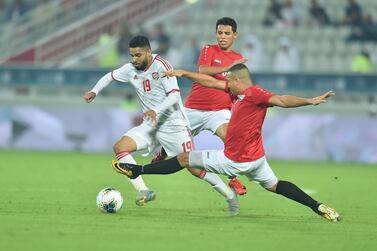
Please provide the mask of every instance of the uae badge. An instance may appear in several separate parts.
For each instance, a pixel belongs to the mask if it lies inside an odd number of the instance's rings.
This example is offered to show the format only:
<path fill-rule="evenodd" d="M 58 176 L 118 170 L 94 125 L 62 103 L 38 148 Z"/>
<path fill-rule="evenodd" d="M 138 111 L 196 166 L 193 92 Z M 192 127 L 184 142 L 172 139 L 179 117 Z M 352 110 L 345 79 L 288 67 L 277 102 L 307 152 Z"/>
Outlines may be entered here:
<path fill-rule="evenodd" d="M 159 79 L 159 75 L 158 72 L 154 72 L 152 73 L 152 77 L 154 80 L 158 80 Z"/>

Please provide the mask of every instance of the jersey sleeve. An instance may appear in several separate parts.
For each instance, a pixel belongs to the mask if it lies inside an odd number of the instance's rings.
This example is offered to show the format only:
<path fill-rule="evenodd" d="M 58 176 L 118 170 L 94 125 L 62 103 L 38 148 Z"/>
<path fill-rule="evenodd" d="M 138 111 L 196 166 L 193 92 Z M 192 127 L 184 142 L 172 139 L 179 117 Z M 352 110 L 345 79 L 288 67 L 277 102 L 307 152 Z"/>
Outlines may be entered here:
<path fill-rule="evenodd" d="M 258 86 L 255 86 L 252 90 L 251 95 L 251 99 L 256 105 L 261 106 L 265 106 L 265 107 L 269 106 L 268 100 L 269 102 L 270 97 L 276 95 Z"/>
<path fill-rule="evenodd" d="M 162 84 L 164 87 L 166 94 L 168 95 L 173 92 L 179 92 L 180 90 L 177 82 L 177 78 L 175 77 L 170 77 L 168 78 L 164 77 L 166 78 L 161 78 Z"/>
<path fill-rule="evenodd" d="M 157 105 L 154 109 L 158 116 L 159 115 L 167 109 L 179 101 L 180 97 L 179 92 L 180 91 L 178 86 L 177 79 L 176 77 L 162 77 L 164 78 L 160 78 L 161 83 L 163 86 L 165 91 L 166 97 L 163 102 Z M 160 76 L 165 72 L 168 70 L 172 70 L 173 68 L 169 62 L 163 59 L 159 58 L 160 63 L 160 67 L 159 74 Z"/>
<path fill-rule="evenodd" d="M 198 66 L 203 65 L 211 66 L 212 59 L 214 54 L 214 50 L 212 46 L 208 45 L 207 45 L 203 47 L 200 54 L 198 62 Z"/>
<path fill-rule="evenodd" d="M 130 64 L 126 64 L 121 67 L 111 72 L 111 75 L 112 79 L 121 82 L 129 82 L 130 78 L 131 80 L 132 70 Z"/>
<path fill-rule="evenodd" d="M 177 78 L 175 77 L 162 77 L 164 78 L 160 78 L 161 83 L 163 86 L 167 95 L 173 92 L 179 92 L 180 90 L 177 82 Z M 166 71 L 173 70 L 173 68 L 171 64 L 167 61 L 163 59 L 160 59 L 160 63 L 159 76 L 163 75 Z"/>

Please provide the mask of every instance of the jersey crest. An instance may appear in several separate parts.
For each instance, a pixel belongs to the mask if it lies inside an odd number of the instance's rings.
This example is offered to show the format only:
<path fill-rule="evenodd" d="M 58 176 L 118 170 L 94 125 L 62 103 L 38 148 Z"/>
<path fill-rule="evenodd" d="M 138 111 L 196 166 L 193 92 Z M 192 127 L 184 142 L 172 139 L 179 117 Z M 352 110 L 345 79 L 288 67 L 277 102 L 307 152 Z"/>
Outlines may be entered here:
<path fill-rule="evenodd" d="M 154 72 L 152 73 L 152 77 L 154 80 L 158 80 L 159 79 L 159 75 L 158 72 Z"/>

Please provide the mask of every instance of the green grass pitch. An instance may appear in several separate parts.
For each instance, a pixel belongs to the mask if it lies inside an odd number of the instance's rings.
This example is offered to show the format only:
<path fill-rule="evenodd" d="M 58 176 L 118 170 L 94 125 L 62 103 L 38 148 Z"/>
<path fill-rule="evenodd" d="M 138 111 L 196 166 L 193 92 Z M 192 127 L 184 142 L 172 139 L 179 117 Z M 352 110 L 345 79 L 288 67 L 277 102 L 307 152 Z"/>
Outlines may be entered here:
<path fill-rule="evenodd" d="M 232 217 L 227 216 L 225 201 L 204 182 L 193 177 L 184 170 L 176 174 L 163 176 L 144 176 L 147 185 L 157 193 L 157 200 L 143 207 L 137 207 L 134 203 L 135 192 L 125 176 L 115 173 L 110 166 L 112 154 L 54 153 L 19 151 L 0 151 L 0 250 L 162 250 L 166 251 L 205 250 L 275 250 L 364 250 L 377 250 L 377 218 L 374 214 L 377 210 L 377 187 L 375 182 L 377 175 L 377 166 L 369 165 L 271 161 L 270 163 L 279 178 L 291 181 L 310 193 L 313 197 L 334 207 L 343 215 L 343 222 L 331 223 L 314 214 L 307 208 L 285 198 L 265 191 L 254 183 L 248 183 L 244 177 L 240 179 L 250 188 L 248 194 L 240 197 L 241 211 L 240 216 Z M 106 186 L 112 186 L 121 191 L 125 200 L 122 210 L 116 214 L 103 214 L 96 208 L 95 199 L 98 192 Z M 139 162 L 145 163 L 149 160 L 138 158 Z"/>

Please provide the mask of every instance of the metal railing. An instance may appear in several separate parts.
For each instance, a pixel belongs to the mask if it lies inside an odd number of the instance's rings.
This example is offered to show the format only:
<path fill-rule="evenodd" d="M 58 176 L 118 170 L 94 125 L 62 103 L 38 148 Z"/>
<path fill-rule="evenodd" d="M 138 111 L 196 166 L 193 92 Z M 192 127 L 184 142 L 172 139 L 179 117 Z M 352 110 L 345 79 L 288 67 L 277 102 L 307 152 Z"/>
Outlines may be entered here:
<path fill-rule="evenodd" d="M 0 26 L 1 37 L 0 44 L 2 45 L 0 51 L 0 58 L 2 62 L 14 54 L 32 47 L 42 39 L 59 31 L 87 16 L 91 15 L 100 9 L 118 2 L 124 2 L 124 0 L 98 0 L 94 1 L 74 0 L 63 0 L 48 3 L 48 4 L 41 5 L 33 9 L 25 15 Z"/>
<path fill-rule="evenodd" d="M 34 63 L 52 62 L 56 63 L 75 52 L 95 43 L 100 34 L 107 31 L 110 27 L 115 26 L 122 22 L 126 22 L 131 25 L 135 25 L 152 16 L 160 12 L 174 8 L 183 4 L 184 0 L 98 0 L 94 1 L 70 0 L 71 4 L 67 10 L 63 8 L 56 14 L 48 16 L 44 19 L 23 23 L 14 28 L 15 23 L 3 28 L 0 31 L 7 35 L 2 37 L 0 55 L 0 62 L 9 61 L 28 61 Z"/>

